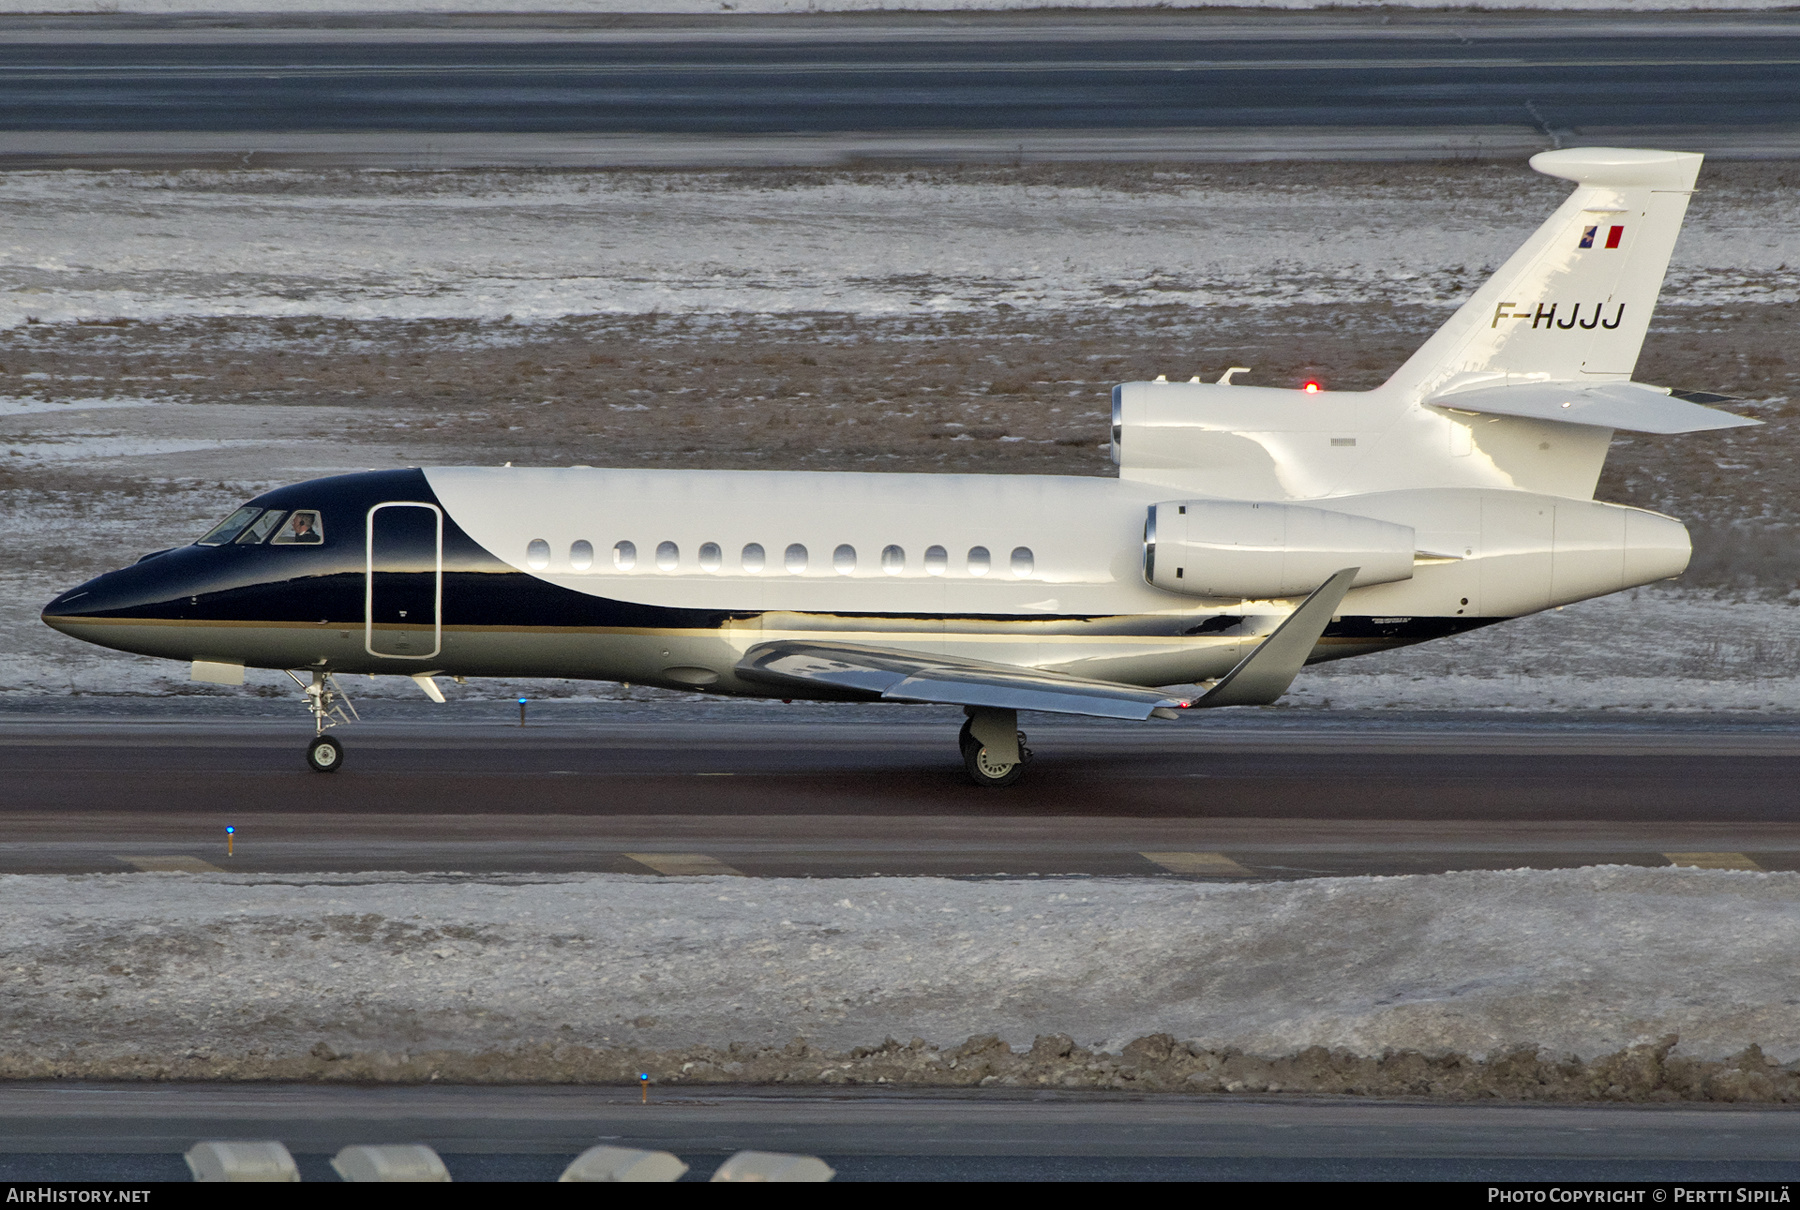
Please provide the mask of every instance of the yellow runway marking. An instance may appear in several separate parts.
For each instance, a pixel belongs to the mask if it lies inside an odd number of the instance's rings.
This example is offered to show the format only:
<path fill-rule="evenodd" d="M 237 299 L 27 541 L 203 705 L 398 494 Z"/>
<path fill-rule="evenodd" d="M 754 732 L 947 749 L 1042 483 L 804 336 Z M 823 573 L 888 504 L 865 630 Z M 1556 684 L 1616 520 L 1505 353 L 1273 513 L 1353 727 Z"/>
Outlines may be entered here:
<path fill-rule="evenodd" d="M 115 860 L 130 865 L 143 872 L 184 872 L 189 873 L 224 872 L 222 868 L 195 857 L 187 856 L 137 856 L 115 855 Z"/>
<path fill-rule="evenodd" d="M 1142 852 L 1141 856 L 1169 871 L 1178 874 L 1235 877 L 1252 876 L 1252 872 L 1224 854 L 1216 852 Z"/>
<path fill-rule="evenodd" d="M 742 872 L 712 857 L 703 854 L 683 853 L 625 853 L 625 857 L 646 867 L 659 874 L 675 876 L 702 875 L 717 875 L 742 876 Z"/>
<path fill-rule="evenodd" d="M 1744 854 L 1732 852 L 1671 852 L 1662 854 L 1672 865 L 1698 868 L 1760 871 L 1764 868 Z"/>

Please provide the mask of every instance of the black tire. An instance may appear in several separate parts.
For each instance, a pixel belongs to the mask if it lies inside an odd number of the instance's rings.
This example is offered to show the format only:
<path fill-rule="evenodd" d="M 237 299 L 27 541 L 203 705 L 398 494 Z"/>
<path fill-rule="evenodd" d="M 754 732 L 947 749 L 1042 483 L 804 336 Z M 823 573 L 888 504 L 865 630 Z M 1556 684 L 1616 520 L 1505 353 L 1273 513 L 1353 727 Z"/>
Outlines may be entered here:
<path fill-rule="evenodd" d="M 306 757 L 309 767 L 317 772 L 328 773 L 335 772 L 342 766 L 344 751 L 342 744 L 333 737 L 323 735 L 314 739 L 308 746 Z"/>
<path fill-rule="evenodd" d="M 985 788 L 1005 788 L 1017 782 L 1023 774 L 1024 761 L 1005 766 L 993 766 L 986 761 L 986 746 L 972 742 L 964 748 L 965 771 L 974 783 Z"/>
<path fill-rule="evenodd" d="M 976 744 L 972 732 L 972 720 L 966 719 L 960 729 L 958 739 L 959 749 L 966 760 L 968 756 L 971 746 Z"/>

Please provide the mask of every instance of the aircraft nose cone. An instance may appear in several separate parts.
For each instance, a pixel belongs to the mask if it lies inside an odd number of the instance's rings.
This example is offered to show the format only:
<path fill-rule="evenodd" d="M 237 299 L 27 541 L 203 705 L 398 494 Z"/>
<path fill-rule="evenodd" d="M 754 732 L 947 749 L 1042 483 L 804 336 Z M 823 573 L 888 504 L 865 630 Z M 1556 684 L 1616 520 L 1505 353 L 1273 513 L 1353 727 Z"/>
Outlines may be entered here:
<path fill-rule="evenodd" d="M 95 591 L 104 577 L 100 577 L 61 594 L 43 607 L 40 614 L 42 621 L 55 628 L 66 631 L 66 625 L 69 619 L 80 616 L 87 610 L 93 608 L 97 600 Z"/>
<path fill-rule="evenodd" d="M 62 593 L 42 608 L 40 616 L 44 623 L 62 632 L 90 637 L 86 632 L 91 620 L 132 614 L 145 606 L 169 595 L 172 587 L 180 587 L 173 579 L 150 566 L 162 556 L 154 556 L 133 565 L 107 572 Z"/>
<path fill-rule="evenodd" d="M 167 658 L 188 658 L 182 628 L 174 623 L 197 583 L 192 571 L 175 554 L 163 554 L 105 573 L 63 593 L 44 606 L 39 616 L 46 625 L 69 637 L 111 649 Z"/>

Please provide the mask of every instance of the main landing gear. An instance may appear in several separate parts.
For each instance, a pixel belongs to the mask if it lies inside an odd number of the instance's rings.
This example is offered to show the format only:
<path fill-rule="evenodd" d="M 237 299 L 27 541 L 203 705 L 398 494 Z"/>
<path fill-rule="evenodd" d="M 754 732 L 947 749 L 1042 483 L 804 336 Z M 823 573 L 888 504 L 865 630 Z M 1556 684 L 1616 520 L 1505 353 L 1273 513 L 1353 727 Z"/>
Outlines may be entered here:
<path fill-rule="evenodd" d="M 301 687 L 309 709 L 314 718 L 316 735 L 307 748 L 306 759 L 310 768 L 317 772 L 328 773 L 337 771 L 344 759 L 344 747 L 340 741 L 323 733 L 328 728 L 359 720 L 354 706 L 330 673 L 319 669 L 312 669 L 310 684 L 290 669 L 287 674 Z"/>
<path fill-rule="evenodd" d="M 1017 730 L 1017 712 L 1010 709 L 964 707 L 967 718 L 958 736 L 966 772 L 975 784 L 990 788 L 1003 788 L 1016 783 L 1023 774 L 1024 765 L 1032 759 L 1032 751 L 1025 746 L 1026 734 Z"/>

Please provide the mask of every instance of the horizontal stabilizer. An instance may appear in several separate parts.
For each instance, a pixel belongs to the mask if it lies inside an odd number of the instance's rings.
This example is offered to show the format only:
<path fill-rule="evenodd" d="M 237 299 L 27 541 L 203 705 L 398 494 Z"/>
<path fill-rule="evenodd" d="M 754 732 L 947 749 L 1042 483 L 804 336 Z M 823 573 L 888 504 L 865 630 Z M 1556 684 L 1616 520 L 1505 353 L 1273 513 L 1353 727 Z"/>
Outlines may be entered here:
<path fill-rule="evenodd" d="M 1016 666 L 858 645 L 793 640 L 764 643 L 751 648 L 735 668 L 742 679 L 778 686 L 838 690 L 846 696 L 877 700 L 933 703 L 1145 720 L 1158 710 L 1187 706 L 1188 700 L 1162 690 L 1079 678 Z"/>
<path fill-rule="evenodd" d="M 1634 382 L 1591 384 L 1579 382 L 1526 382 L 1457 391 L 1428 399 L 1431 406 L 1467 412 L 1561 422 L 1653 434 L 1678 434 L 1759 425 L 1762 421 L 1714 409 L 1675 395 L 1667 389 Z M 1708 401 L 1727 398 L 1707 395 Z"/>
<path fill-rule="evenodd" d="M 1285 693 L 1311 653 L 1361 569 L 1352 567 L 1340 570 L 1309 596 L 1276 630 L 1216 683 L 1210 691 L 1193 704 L 1195 708 L 1271 704 Z"/>

